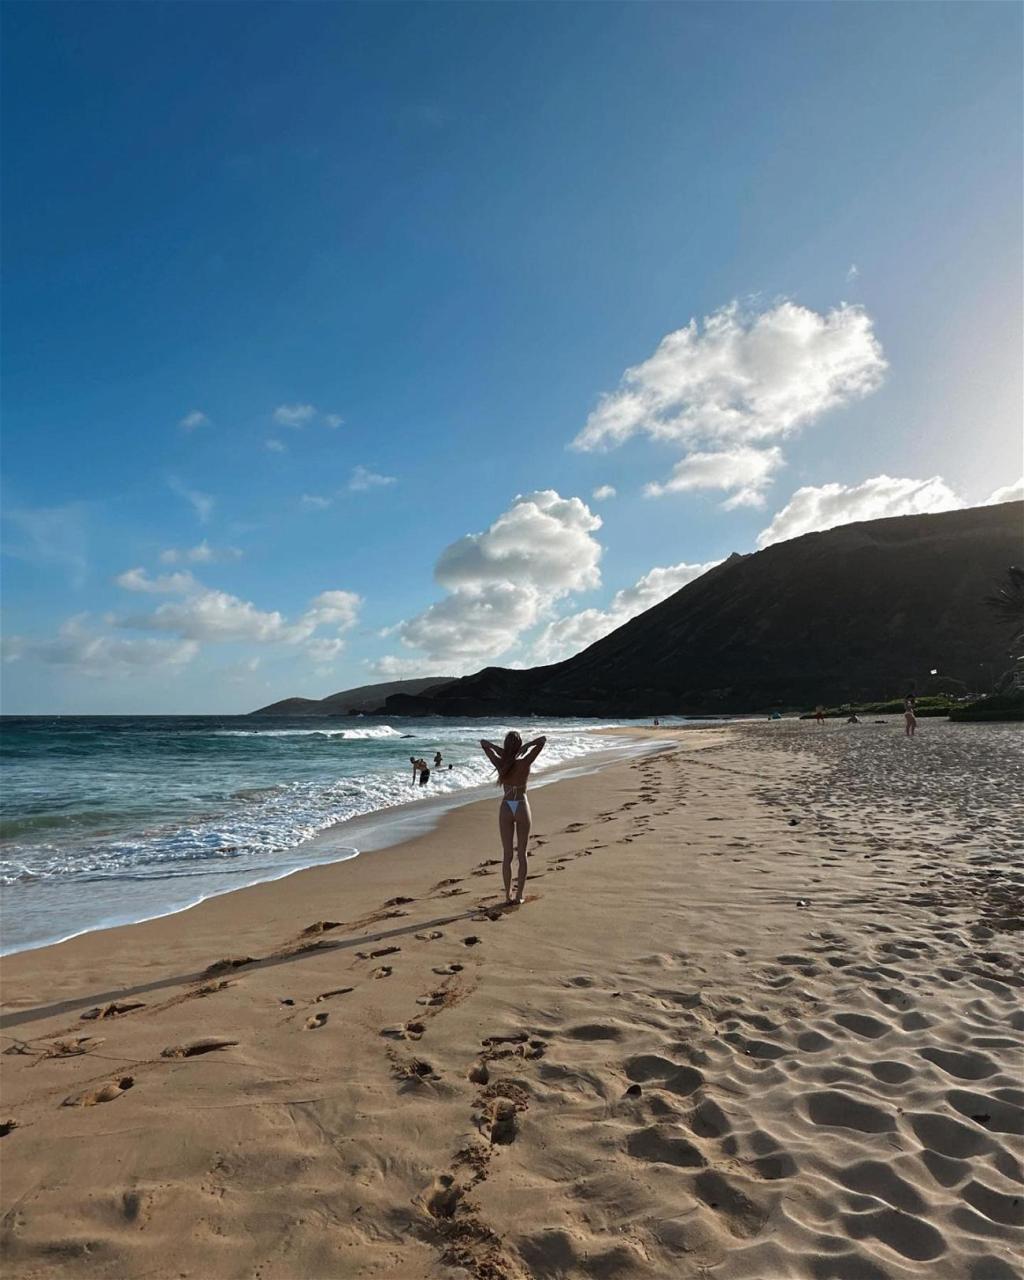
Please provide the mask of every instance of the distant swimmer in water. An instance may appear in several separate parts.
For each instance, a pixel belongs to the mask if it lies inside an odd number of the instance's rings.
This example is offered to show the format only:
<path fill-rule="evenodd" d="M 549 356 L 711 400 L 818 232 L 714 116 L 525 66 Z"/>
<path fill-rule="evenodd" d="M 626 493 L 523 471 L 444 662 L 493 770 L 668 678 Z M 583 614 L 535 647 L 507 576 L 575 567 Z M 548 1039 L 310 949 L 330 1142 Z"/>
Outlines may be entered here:
<path fill-rule="evenodd" d="M 435 770 L 440 769 L 442 762 L 443 757 L 439 750 L 435 754 L 433 762 Z"/>
<path fill-rule="evenodd" d="M 526 792 L 531 767 L 545 746 L 546 737 L 542 736 L 525 743 L 517 732 L 509 731 L 501 748 L 487 740 L 481 740 L 480 746 L 497 771 L 496 783 L 504 788 L 504 796 L 499 808 L 499 829 L 503 850 L 503 863 L 502 872 L 507 903 L 522 904 L 527 874 L 527 849 L 532 819 Z M 514 839 L 518 856 L 516 889 L 513 896 L 511 889 L 512 855 Z"/>
<path fill-rule="evenodd" d="M 910 737 L 915 736 L 917 720 L 916 715 L 916 702 L 913 694 L 908 694 L 904 700 L 905 732 L 905 736 Z"/>

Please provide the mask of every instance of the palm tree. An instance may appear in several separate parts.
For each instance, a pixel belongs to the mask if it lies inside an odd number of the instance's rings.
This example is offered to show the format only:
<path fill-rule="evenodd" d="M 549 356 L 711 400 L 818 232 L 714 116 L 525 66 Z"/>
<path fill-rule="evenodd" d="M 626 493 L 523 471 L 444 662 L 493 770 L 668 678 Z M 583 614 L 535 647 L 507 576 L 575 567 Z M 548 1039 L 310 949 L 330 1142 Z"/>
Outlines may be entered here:
<path fill-rule="evenodd" d="M 986 597 L 984 601 L 997 615 L 1013 628 L 1009 643 L 1014 646 L 1024 641 L 1024 568 L 1017 566 L 1010 566 L 994 593 Z"/>

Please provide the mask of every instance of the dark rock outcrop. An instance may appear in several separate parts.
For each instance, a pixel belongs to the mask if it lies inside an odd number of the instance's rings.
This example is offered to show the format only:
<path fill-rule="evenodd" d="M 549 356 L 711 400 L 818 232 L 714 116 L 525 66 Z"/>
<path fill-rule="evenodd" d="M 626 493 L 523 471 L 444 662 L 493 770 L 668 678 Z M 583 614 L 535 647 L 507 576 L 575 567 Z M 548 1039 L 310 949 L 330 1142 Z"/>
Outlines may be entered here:
<path fill-rule="evenodd" d="M 1021 562 L 1024 503 L 1014 502 L 946 513 L 875 520 L 802 536 L 747 556 L 735 556 L 568 660 L 526 671 L 491 667 L 417 697 L 398 692 L 386 701 L 387 714 L 498 716 L 547 715 L 580 716 L 732 713 L 867 700 L 925 688 L 933 670 L 974 690 L 987 687 L 989 663 L 999 670 L 1008 664 L 1005 627 L 983 601 L 1009 564 Z"/>

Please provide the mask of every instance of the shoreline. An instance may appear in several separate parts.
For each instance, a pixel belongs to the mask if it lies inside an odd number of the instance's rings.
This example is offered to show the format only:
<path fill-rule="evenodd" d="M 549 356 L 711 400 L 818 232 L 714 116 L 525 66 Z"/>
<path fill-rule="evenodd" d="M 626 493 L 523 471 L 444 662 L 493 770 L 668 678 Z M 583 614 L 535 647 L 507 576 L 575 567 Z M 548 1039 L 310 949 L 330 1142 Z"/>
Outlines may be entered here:
<path fill-rule="evenodd" d="M 2 1241 L 9 1270 L 39 1280 L 243 1280 L 583 1280 L 596 1274 L 621 1280 L 822 1280 L 824 1275 L 899 1280 L 1013 1280 L 1022 1243 L 1021 1056 L 1019 838 L 1008 803 L 1022 769 L 1003 730 L 942 724 L 908 741 L 889 727 L 752 723 L 675 735 L 650 753 L 545 787 L 537 797 L 526 904 L 502 910 L 495 797 L 450 811 L 435 829 L 388 850 L 210 900 L 177 917 L 96 933 L 4 960 Z"/>
<path fill-rule="evenodd" d="M 302 854 L 301 864 L 281 867 L 261 875 L 253 869 L 254 879 L 241 870 L 243 882 L 201 893 L 185 902 L 146 914 L 132 913 L 123 917 L 105 917 L 97 923 L 57 937 L 7 947 L 0 943 L 0 960 L 62 944 L 89 935 L 142 924 L 182 914 L 210 901 L 262 885 L 275 883 L 309 870 L 350 862 L 367 853 L 400 846 L 437 827 L 452 810 L 487 801 L 487 788 L 478 785 L 453 792 L 433 794 L 418 800 L 375 810 L 336 822 L 280 855 Z M 644 753 L 640 746 L 633 752 L 599 749 L 588 755 L 559 762 L 548 770 L 535 773 L 531 779 L 531 788 L 539 789 L 560 781 L 597 771 L 631 755 Z M 317 852 L 348 834 L 356 841 L 365 833 L 365 842 L 342 845 L 351 851 L 342 856 L 318 859 Z M 603 726 L 586 731 L 602 736 L 646 738 L 647 732 L 627 727 Z M 651 741 L 647 750 L 657 749 L 660 743 Z M 677 731 L 691 727 L 676 725 Z M 652 726 L 649 734 L 660 732 Z"/>

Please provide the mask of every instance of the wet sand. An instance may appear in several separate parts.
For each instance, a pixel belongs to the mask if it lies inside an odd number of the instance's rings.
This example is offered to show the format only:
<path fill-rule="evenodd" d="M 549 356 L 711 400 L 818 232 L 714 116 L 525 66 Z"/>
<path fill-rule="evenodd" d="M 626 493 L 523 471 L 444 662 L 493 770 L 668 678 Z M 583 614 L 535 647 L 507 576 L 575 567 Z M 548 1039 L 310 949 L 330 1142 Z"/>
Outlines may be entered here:
<path fill-rule="evenodd" d="M 1015 1280 L 1023 1237 L 1020 815 L 1020 738 L 1016 727 L 923 722 L 913 743 L 892 722 L 854 726 L 790 721 L 664 732 L 664 751 L 538 790 L 527 904 L 501 911 L 495 800 L 449 813 L 436 831 L 394 848 L 215 899 L 174 917 L 87 936 L 3 961 L 2 1120 L 17 1122 L 0 1140 L 5 1275 L 21 1277 L 188 1277 L 203 1280 L 652 1277 L 739 1280 Z"/>

